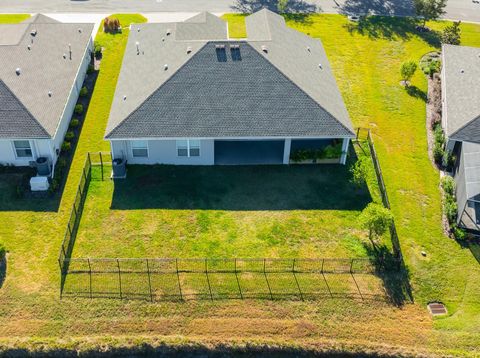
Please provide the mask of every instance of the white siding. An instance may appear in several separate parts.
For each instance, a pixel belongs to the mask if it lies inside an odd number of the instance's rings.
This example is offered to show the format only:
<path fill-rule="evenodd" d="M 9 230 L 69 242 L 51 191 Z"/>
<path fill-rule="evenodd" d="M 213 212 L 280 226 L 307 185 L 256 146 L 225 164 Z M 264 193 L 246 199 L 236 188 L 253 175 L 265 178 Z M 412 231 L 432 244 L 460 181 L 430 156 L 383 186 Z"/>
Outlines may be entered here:
<path fill-rule="evenodd" d="M 52 141 L 48 139 L 34 140 L 36 139 L 29 140 L 31 145 L 32 153 L 33 158 L 18 158 L 16 157 L 13 143 L 14 139 L 0 140 L 0 164 L 5 165 L 24 166 L 28 166 L 30 161 L 35 160 L 38 156 L 47 157 L 51 159 L 51 153 L 50 148 Z M 20 137 L 18 140 L 22 140 Z"/>
<path fill-rule="evenodd" d="M 177 155 L 176 140 L 148 140 L 148 150 L 149 154 L 148 158 L 140 158 L 132 156 L 131 145 L 129 141 L 116 141 L 111 141 L 111 147 L 114 158 L 122 157 L 126 157 L 129 164 L 164 164 L 187 165 L 214 165 L 214 140 L 201 140 L 199 157 L 178 157 Z"/>

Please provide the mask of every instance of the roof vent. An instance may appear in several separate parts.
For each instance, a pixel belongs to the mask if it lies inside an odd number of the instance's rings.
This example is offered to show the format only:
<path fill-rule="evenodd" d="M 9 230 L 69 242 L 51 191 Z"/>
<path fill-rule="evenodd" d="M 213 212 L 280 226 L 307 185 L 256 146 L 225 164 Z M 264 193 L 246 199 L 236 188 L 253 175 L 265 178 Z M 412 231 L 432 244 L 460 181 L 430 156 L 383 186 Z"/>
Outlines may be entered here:
<path fill-rule="evenodd" d="M 65 54 L 64 52 L 63 57 L 65 60 L 67 56 L 66 57 L 66 53 Z"/>
<path fill-rule="evenodd" d="M 48 96 L 51 97 L 52 97 L 52 91 L 48 91 Z"/>
<path fill-rule="evenodd" d="M 165 40 L 164 36 L 163 38 L 162 36 L 162 42 L 166 41 Z"/>
<path fill-rule="evenodd" d="M 321 63 L 317 65 L 319 66 L 318 67 L 321 69 L 323 69 L 323 67 Z"/>
<path fill-rule="evenodd" d="M 123 97 L 124 102 L 127 98 L 127 96 L 125 94 Z"/>
<path fill-rule="evenodd" d="M 171 29 L 167 29 L 166 31 L 166 35 L 169 36 L 171 33 Z"/>
<path fill-rule="evenodd" d="M 30 33 L 31 36 L 36 36 L 37 32 L 37 30 L 36 29 L 32 29 Z"/>
<path fill-rule="evenodd" d="M 136 47 L 137 55 L 139 55 L 140 51 L 139 50 L 139 46 L 140 44 L 137 40 L 135 43 Z"/>
<path fill-rule="evenodd" d="M 461 69 L 460 72 L 461 73 L 463 74 L 465 72 L 464 69 Z"/>
<path fill-rule="evenodd" d="M 165 63 L 164 68 L 165 71 L 168 70 L 168 64 L 166 64 Z"/>
<path fill-rule="evenodd" d="M 192 48 L 189 46 L 188 46 L 186 51 L 188 55 L 189 54 L 192 52 Z"/>
<path fill-rule="evenodd" d="M 311 49 L 308 45 L 306 48 L 308 52 L 311 52 Z"/>
<path fill-rule="evenodd" d="M 30 50 L 31 50 L 31 45 L 29 45 L 31 44 L 27 45 L 27 49 Z"/>
<path fill-rule="evenodd" d="M 78 28 L 78 32 L 81 33 L 82 33 L 82 28 Z"/>
<path fill-rule="evenodd" d="M 16 68 L 16 71 L 15 69 L 17 76 L 21 74 L 21 68 Z"/>
<path fill-rule="evenodd" d="M 70 42 L 68 45 L 69 49 L 69 57 L 71 61 L 72 58 L 72 50 Z"/>
<path fill-rule="evenodd" d="M 261 48 L 264 53 L 268 53 L 268 47 L 266 45 L 262 45 Z"/>
<path fill-rule="evenodd" d="M 137 30 L 137 32 L 140 32 L 140 27 L 138 27 Z"/>

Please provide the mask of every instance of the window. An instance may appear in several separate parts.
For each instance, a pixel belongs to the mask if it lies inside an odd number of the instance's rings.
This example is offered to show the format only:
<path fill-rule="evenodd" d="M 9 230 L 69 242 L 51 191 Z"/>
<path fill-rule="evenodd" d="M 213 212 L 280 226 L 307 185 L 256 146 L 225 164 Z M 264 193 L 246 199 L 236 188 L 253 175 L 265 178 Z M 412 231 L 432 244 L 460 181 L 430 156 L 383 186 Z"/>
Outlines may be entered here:
<path fill-rule="evenodd" d="M 182 157 L 196 157 L 200 156 L 200 140 L 177 140 L 176 142 L 177 152 L 177 156 Z"/>
<path fill-rule="evenodd" d="M 33 157 L 31 148 L 30 143 L 28 140 L 17 140 L 19 141 L 14 141 L 14 146 L 17 159 L 18 158 L 31 158 Z"/>
<path fill-rule="evenodd" d="M 132 156 L 135 157 L 148 157 L 148 141 L 137 140 L 136 141 L 132 141 Z"/>

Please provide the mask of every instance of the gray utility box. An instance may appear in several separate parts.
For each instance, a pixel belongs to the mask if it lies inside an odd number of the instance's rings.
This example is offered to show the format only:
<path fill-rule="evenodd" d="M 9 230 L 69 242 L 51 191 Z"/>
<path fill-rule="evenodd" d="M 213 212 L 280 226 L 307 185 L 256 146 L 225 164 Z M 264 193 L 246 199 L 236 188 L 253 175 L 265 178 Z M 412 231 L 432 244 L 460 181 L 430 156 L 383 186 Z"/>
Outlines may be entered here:
<path fill-rule="evenodd" d="M 126 160 L 118 158 L 112 161 L 113 174 L 113 178 L 125 178 L 126 176 Z"/>

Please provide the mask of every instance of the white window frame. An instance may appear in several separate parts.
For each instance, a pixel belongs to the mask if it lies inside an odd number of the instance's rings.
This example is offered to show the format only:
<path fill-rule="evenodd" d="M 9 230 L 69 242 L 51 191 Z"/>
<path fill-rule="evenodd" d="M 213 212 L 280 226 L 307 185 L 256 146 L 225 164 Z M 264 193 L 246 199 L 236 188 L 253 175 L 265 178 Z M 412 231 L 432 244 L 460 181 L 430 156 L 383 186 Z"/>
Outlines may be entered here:
<path fill-rule="evenodd" d="M 182 139 L 180 140 L 176 140 L 176 151 L 177 157 L 181 158 L 200 157 L 201 155 L 201 140 L 197 139 Z M 191 153 L 191 149 L 192 149 L 190 141 L 197 141 L 198 143 L 198 156 L 192 156 Z M 184 156 L 179 155 L 178 151 L 181 147 L 183 150 L 183 146 L 178 145 L 181 144 L 178 142 L 186 142 L 187 146 L 187 154 L 188 155 Z"/>
<path fill-rule="evenodd" d="M 146 140 L 132 140 L 130 144 L 132 156 L 134 158 L 149 158 L 149 142 Z M 143 156 L 135 155 L 134 152 L 135 149 L 146 149 L 146 156 Z M 137 142 L 145 142 L 145 147 L 136 147 L 135 144 Z"/>
<path fill-rule="evenodd" d="M 25 160 L 34 159 L 35 157 L 34 147 L 31 140 L 17 139 L 19 140 L 14 140 L 11 142 L 14 153 L 16 159 L 21 160 Z M 31 156 L 18 156 L 17 151 L 17 147 L 15 146 L 15 142 L 19 142 L 20 141 L 24 141 L 29 143 L 29 148 L 31 152 Z M 27 148 L 22 148 L 25 149 Z"/>

